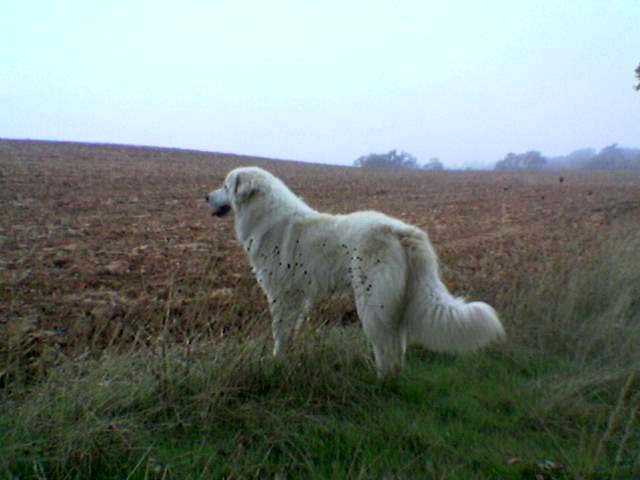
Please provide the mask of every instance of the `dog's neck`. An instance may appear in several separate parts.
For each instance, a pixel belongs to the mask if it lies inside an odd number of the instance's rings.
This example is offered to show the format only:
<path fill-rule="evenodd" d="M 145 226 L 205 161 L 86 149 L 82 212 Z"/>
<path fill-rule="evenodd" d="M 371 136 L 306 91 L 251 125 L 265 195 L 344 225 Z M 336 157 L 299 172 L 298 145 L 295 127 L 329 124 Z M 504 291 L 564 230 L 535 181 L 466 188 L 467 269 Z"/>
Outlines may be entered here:
<path fill-rule="evenodd" d="M 251 239 L 258 244 L 261 237 L 282 221 L 297 217 L 306 217 L 318 214 L 318 212 L 312 208 L 290 190 L 282 182 L 278 181 L 271 184 L 268 190 L 259 191 L 250 199 L 245 204 L 237 206 L 240 211 L 235 212 L 235 228 L 238 239 L 246 246 Z"/>

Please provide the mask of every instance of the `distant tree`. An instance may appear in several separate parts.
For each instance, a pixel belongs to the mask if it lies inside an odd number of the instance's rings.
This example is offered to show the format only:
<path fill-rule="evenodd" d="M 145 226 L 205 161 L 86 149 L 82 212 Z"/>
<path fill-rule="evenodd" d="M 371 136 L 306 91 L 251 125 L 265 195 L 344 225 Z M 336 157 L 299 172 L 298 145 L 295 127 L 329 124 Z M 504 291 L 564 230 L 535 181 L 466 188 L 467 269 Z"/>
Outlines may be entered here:
<path fill-rule="evenodd" d="M 537 151 L 530 151 L 522 154 L 508 153 L 503 160 L 497 162 L 495 166 L 495 170 L 525 171 L 532 170 L 539 170 L 545 167 L 547 163 L 547 159 L 541 155 L 541 153 Z"/>
<path fill-rule="evenodd" d="M 635 87 L 636 90 L 639 91 L 640 91 L 640 64 L 635 70 L 636 77 L 639 81 L 639 82 Z"/>
<path fill-rule="evenodd" d="M 434 171 L 443 171 L 444 167 L 440 160 L 436 157 L 431 157 L 428 162 L 424 164 L 422 168 L 425 170 Z"/>
<path fill-rule="evenodd" d="M 585 168 L 590 169 L 623 170 L 640 169 L 640 149 L 621 148 L 615 143 L 604 148 L 585 165 Z"/>
<path fill-rule="evenodd" d="M 354 161 L 354 166 L 368 168 L 391 168 L 414 169 L 418 169 L 418 163 L 416 157 L 404 151 L 399 152 L 394 149 L 387 153 L 381 154 L 372 153 L 368 155 L 360 157 Z"/>
<path fill-rule="evenodd" d="M 515 153 L 509 152 L 503 160 L 497 162 L 495 166 L 495 170 L 518 170 L 517 156 Z"/>
<path fill-rule="evenodd" d="M 595 149 L 591 148 L 584 148 L 578 149 L 573 151 L 566 157 L 570 163 L 577 165 L 584 163 L 594 157 L 597 153 Z"/>
<path fill-rule="evenodd" d="M 587 163 L 597 154 L 596 150 L 592 148 L 583 148 L 581 149 L 575 150 L 567 155 L 555 157 L 547 159 L 547 168 L 558 169 L 577 169 L 584 168 Z"/>

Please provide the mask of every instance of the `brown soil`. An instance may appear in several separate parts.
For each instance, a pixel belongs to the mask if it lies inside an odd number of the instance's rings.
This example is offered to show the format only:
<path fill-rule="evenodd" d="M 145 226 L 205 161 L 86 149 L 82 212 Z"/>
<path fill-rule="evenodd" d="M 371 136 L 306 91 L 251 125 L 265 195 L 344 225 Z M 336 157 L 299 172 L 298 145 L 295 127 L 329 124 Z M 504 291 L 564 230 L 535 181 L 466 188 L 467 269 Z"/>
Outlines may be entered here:
<path fill-rule="evenodd" d="M 376 209 L 426 229 L 442 261 L 443 276 L 453 292 L 492 301 L 541 268 L 544 263 L 574 244 L 577 249 L 608 233 L 614 220 L 640 221 L 640 174 L 609 172 L 528 173 L 381 171 L 309 164 L 191 151 L 119 146 L 1 140 L 0 149 L 0 332 L 29 331 L 56 338 L 59 345 L 102 345 L 113 343 L 147 342 L 165 326 L 179 338 L 223 334 L 253 318 L 267 318 L 266 305 L 233 233 L 233 219 L 212 218 L 203 196 L 219 185 L 231 167 L 256 164 L 272 171 L 316 209 L 335 213 L 363 209 Z M 329 317 L 349 321 L 354 315 L 336 310 Z"/>

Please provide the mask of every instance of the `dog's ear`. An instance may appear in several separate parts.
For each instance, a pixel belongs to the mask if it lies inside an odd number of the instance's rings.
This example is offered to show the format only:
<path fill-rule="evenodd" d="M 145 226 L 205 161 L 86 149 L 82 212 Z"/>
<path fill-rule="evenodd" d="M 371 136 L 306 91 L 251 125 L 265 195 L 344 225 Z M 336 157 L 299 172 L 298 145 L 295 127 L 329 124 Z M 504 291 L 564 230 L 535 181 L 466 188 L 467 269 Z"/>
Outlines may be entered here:
<path fill-rule="evenodd" d="M 233 190 L 236 200 L 241 201 L 246 201 L 255 193 L 256 189 L 256 180 L 249 175 L 238 173 L 235 178 Z"/>

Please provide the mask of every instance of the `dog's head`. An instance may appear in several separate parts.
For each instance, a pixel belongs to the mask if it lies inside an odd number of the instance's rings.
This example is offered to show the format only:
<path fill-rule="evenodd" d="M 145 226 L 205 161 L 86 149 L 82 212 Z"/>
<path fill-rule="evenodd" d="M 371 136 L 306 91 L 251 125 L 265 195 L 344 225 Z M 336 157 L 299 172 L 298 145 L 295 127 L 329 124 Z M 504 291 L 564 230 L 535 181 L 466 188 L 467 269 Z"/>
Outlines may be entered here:
<path fill-rule="evenodd" d="M 207 194 L 205 199 L 213 210 L 212 215 L 221 217 L 233 210 L 237 210 L 246 204 L 250 202 L 259 191 L 259 187 L 262 183 L 262 177 L 268 173 L 256 167 L 246 167 L 232 170 L 227 176 L 222 187 Z"/>

